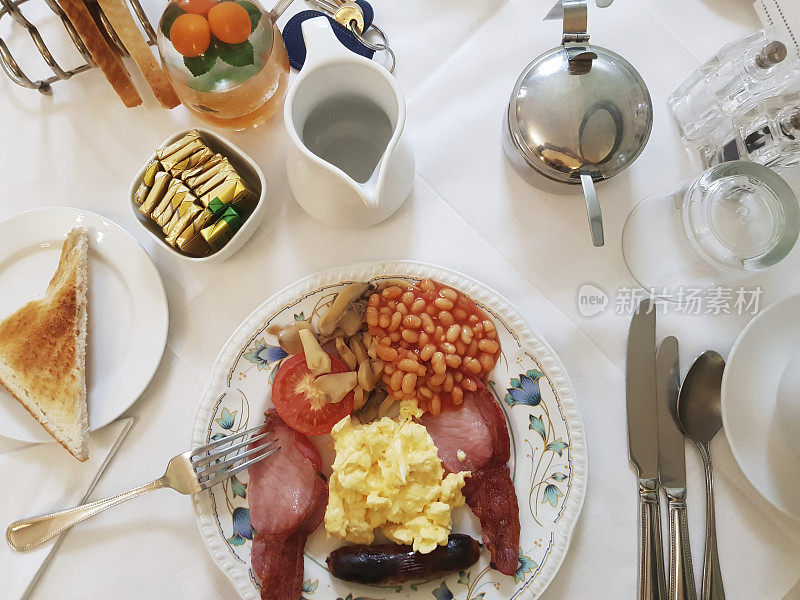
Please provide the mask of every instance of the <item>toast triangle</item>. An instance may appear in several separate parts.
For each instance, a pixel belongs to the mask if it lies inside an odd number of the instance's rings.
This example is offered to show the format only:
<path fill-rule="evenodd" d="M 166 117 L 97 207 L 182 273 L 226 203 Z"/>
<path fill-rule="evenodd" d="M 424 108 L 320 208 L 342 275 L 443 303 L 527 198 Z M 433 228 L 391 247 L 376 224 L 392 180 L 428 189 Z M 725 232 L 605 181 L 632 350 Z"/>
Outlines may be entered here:
<path fill-rule="evenodd" d="M 8 390 L 54 438 L 78 460 L 85 461 L 88 457 L 88 420 L 86 397 L 85 362 L 87 329 L 88 247 L 88 236 L 82 228 L 75 228 L 69 233 L 63 246 L 57 269 L 42 299 L 30 302 L 0 323 L 0 381 Z"/>

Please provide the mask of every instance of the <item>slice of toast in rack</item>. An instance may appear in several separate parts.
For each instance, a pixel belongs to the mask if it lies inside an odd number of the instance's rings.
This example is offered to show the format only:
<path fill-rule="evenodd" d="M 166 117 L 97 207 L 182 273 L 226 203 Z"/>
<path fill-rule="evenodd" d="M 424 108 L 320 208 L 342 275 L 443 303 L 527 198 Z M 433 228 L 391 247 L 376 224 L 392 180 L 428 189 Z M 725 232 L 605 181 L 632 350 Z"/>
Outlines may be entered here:
<path fill-rule="evenodd" d="M 135 87 L 116 49 L 112 47 L 99 28 L 92 16 L 84 0 L 58 0 L 58 3 L 75 29 L 91 55 L 93 60 L 101 70 L 111 85 L 127 107 L 134 107 L 142 104 L 142 99 Z"/>
<path fill-rule="evenodd" d="M 176 107 L 180 102 L 168 78 L 166 73 L 148 45 L 145 37 L 139 29 L 125 0 L 97 0 L 100 7 L 122 43 L 144 76 L 154 95 L 162 107 L 170 109 Z"/>

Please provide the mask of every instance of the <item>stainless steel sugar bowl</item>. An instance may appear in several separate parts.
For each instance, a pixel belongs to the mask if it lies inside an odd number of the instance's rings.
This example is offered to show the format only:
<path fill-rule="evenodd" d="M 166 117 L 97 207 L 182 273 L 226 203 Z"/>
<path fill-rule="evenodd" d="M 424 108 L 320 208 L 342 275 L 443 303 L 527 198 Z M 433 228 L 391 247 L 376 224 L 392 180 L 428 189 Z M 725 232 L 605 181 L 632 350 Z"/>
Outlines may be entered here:
<path fill-rule="evenodd" d="M 605 48 L 588 44 L 586 0 L 562 0 L 549 15 L 563 17 L 563 44 L 541 54 L 526 67 L 515 84 L 504 119 L 506 153 L 515 165 L 527 171 L 533 171 L 550 180 L 567 184 L 581 184 L 584 192 L 593 244 L 600 247 L 604 244 L 601 210 L 593 183 L 616 175 L 637 158 L 645 146 L 652 128 L 653 114 L 651 98 L 642 78 L 632 65 L 619 55 Z"/>

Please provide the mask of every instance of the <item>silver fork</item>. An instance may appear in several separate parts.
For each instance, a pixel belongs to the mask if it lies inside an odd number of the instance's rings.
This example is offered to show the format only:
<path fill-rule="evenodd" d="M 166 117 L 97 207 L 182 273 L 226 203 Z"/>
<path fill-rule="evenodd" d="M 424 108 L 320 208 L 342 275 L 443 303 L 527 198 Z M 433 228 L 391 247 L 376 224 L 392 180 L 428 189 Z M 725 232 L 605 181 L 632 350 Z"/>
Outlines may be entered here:
<path fill-rule="evenodd" d="M 10 547 L 17 551 L 24 551 L 35 547 L 82 521 L 103 511 L 145 493 L 166 487 L 172 488 L 182 494 L 189 495 L 208 489 L 254 464 L 275 453 L 280 447 L 267 450 L 276 440 L 266 440 L 267 432 L 250 435 L 258 432 L 264 426 L 260 425 L 175 456 L 169 462 L 163 476 L 151 482 L 111 497 L 50 514 L 17 521 L 11 524 L 6 531 L 6 538 Z M 241 450 L 247 446 L 260 440 L 265 440 L 253 448 Z"/>

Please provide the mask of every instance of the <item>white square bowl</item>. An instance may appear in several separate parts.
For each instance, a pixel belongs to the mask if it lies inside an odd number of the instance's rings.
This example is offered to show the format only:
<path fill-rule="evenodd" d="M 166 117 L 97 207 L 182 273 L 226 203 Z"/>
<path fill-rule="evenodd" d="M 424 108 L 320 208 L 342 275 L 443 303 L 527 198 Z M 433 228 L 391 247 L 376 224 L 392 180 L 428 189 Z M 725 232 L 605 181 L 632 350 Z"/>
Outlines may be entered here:
<path fill-rule="evenodd" d="M 213 151 L 221 154 L 228 159 L 258 199 L 256 207 L 230 241 L 218 251 L 205 257 L 192 257 L 169 245 L 166 241 L 162 229 L 147 216 L 141 214 L 135 201 L 135 194 L 143 179 L 146 168 L 155 158 L 155 151 L 144 164 L 133 180 L 130 190 L 130 206 L 140 225 L 165 249 L 181 259 L 190 262 L 207 262 L 223 260 L 237 252 L 251 237 L 264 218 L 267 199 L 267 188 L 263 172 L 257 164 L 244 152 L 225 138 L 211 131 L 196 127 L 189 130 L 181 131 L 167 138 L 159 147 L 163 147 L 173 143 L 194 129 L 199 132 L 201 140 Z"/>

